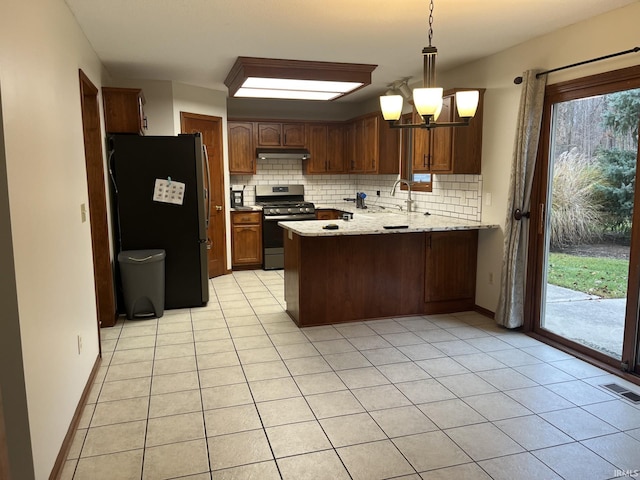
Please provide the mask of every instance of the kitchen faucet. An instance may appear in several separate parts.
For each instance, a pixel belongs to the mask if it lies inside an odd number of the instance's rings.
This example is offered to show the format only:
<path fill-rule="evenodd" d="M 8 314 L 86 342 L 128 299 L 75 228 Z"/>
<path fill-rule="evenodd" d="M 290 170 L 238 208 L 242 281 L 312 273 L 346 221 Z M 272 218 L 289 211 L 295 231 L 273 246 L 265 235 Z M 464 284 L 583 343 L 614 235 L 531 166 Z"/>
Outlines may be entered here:
<path fill-rule="evenodd" d="M 408 189 L 408 196 L 406 201 L 405 201 L 407 205 L 407 213 L 410 213 L 412 210 L 412 204 L 413 202 L 411 198 L 411 182 L 405 179 L 399 178 L 401 179 L 396 180 L 393 186 L 391 193 L 392 196 L 396 196 L 395 195 L 396 188 L 399 183 L 403 183 L 407 185 Z"/>

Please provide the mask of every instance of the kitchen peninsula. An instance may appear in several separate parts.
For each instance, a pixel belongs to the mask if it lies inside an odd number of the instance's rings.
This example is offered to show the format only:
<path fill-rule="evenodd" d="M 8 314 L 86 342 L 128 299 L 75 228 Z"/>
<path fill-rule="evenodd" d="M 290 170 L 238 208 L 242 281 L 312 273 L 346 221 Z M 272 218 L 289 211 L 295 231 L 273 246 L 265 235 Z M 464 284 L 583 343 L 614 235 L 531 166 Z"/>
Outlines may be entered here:
<path fill-rule="evenodd" d="M 475 291 L 478 230 L 498 227 L 494 225 L 435 215 L 427 216 L 421 213 L 366 213 L 354 213 L 352 220 L 324 220 L 278 223 L 284 228 L 284 276 L 287 311 L 299 327 L 388 317 L 456 312 L 473 309 L 475 305 Z M 327 225 L 333 225 L 335 229 L 326 229 Z"/>

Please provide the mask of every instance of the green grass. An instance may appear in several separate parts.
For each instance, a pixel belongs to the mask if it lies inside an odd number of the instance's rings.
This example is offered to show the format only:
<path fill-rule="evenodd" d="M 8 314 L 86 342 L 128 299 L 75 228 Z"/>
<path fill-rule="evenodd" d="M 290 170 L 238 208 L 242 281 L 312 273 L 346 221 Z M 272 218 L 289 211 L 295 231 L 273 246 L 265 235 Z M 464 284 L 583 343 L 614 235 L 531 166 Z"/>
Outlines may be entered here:
<path fill-rule="evenodd" d="M 629 260 L 592 257 L 583 257 L 557 253 L 549 253 L 548 283 L 593 295 L 605 298 L 626 298 Z"/>

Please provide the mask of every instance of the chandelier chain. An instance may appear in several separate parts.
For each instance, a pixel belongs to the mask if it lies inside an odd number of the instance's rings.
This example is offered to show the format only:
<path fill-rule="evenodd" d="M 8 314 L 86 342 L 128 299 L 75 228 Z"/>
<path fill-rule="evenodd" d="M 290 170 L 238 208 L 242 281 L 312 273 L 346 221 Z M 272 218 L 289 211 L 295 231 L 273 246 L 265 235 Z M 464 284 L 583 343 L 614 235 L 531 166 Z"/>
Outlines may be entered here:
<path fill-rule="evenodd" d="M 433 15 L 434 5 L 433 0 L 430 0 L 429 15 L 429 19 L 428 21 L 429 27 L 428 35 L 429 47 L 433 46 L 432 45 L 433 31 Z"/>

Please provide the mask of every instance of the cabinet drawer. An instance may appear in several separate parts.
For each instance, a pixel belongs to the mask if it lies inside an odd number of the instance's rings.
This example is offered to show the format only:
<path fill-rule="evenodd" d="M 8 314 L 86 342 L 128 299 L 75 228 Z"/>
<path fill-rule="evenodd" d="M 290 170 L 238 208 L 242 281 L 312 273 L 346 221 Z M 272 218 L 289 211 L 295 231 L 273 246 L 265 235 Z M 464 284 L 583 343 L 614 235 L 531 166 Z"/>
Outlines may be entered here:
<path fill-rule="evenodd" d="M 234 225 L 245 224 L 259 224 L 261 220 L 261 212 L 232 212 L 232 222 Z"/>

